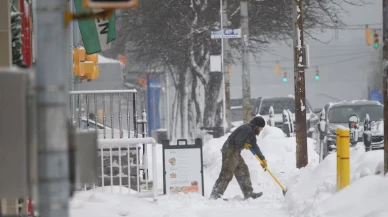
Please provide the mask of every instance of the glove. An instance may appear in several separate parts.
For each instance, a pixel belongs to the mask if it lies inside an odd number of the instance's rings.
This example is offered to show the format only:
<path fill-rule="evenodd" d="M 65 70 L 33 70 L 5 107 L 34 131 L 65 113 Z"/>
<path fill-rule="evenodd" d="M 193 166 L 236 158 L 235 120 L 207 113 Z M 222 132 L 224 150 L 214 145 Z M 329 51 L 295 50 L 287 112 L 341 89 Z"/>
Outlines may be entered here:
<path fill-rule="evenodd" d="M 247 143 L 245 143 L 244 148 L 248 150 L 252 147 L 251 144 Z"/>
<path fill-rule="evenodd" d="M 266 170 L 267 166 L 267 160 L 260 160 L 262 161 L 261 165 L 264 170 Z"/>

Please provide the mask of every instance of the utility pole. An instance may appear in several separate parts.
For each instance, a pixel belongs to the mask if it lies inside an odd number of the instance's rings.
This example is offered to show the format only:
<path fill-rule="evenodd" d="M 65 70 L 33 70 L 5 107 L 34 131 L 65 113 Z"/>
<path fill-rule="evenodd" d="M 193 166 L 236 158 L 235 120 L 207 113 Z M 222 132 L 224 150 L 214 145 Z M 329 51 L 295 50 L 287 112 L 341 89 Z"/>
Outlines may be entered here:
<path fill-rule="evenodd" d="M 385 175 L 388 171 L 388 2 L 387 0 L 383 0 L 383 66 L 384 74 L 383 85 L 384 89 L 383 93 L 384 97 L 384 173 Z"/>
<path fill-rule="evenodd" d="M 225 88 L 225 115 L 227 124 L 227 128 L 228 130 L 231 126 L 231 115 L 230 94 L 230 82 L 229 67 L 231 58 L 230 53 L 229 47 L 228 38 L 223 39 L 223 38 L 220 40 L 225 40 L 223 46 L 224 52 L 226 55 L 226 59 L 224 54 L 223 56 L 224 60 L 224 65 L 222 69 L 224 70 L 224 74 L 225 82 L 224 86 Z M 223 26 L 228 28 L 229 27 L 229 23 L 227 15 L 227 1 L 225 0 L 224 1 L 220 0 L 223 2 L 222 7 Z M 226 64 L 227 67 L 225 67 Z"/>
<path fill-rule="evenodd" d="M 248 13 L 248 0 L 241 0 L 240 3 L 241 28 L 243 48 L 242 57 L 242 87 L 243 109 L 243 121 L 244 123 L 248 123 L 250 121 L 251 117 L 251 112 L 250 114 L 251 108 L 250 101 L 251 97 L 250 88 L 250 81 L 249 58 L 248 48 L 249 44 L 249 36 Z"/>
<path fill-rule="evenodd" d="M 296 143 L 296 167 L 299 168 L 305 167 L 308 163 L 307 143 L 306 114 L 305 82 L 305 68 L 306 58 L 304 46 L 303 27 L 302 4 L 302 0 L 293 0 L 293 13 L 294 35 L 294 74 L 295 96 L 295 121 Z"/>
<path fill-rule="evenodd" d="M 69 207 L 68 205 L 70 189 L 69 178 L 68 133 L 68 108 L 67 103 L 69 98 L 68 91 L 69 50 L 68 37 L 68 33 L 65 27 L 64 15 L 68 2 L 61 0 L 40 0 L 35 2 L 36 6 L 35 17 L 34 21 L 37 29 L 36 81 L 37 107 L 37 117 L 40 123 L 37 125 L 38 163 L 38 175 L 39 203 L 38 205 L 40 217 L 69 217 Z"/>

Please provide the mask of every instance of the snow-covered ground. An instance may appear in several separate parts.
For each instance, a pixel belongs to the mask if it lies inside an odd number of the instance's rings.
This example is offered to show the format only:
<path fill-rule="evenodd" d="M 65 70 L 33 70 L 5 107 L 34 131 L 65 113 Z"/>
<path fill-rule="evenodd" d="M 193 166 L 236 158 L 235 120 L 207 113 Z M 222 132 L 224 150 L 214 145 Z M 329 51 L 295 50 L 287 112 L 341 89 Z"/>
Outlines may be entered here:
<path fill-rule="evenodd" d="M 221 138 L 211 140 L 205 144 L 203 152 L 204 158 L 204 175 L 205 197 L 196 194 L 182 195 L 160 196 L 156 203 L 146 199 L 118 193 L 117 186 L 114 190 L 115 193 L 106 193 L 98 190 L 77 193 L 70 203 L 71 217 L 83 217 L 87 215 L 97 217 L 131 216 L 144 217 L 211 217 L 260 216 L 283 217 L 287 216 L 306 217 L 324 216 L 331 217 L 377 217 L 388 216 L 388 207 L 384 206 L 388 200 L 388 177 L 382 177 L 383 151 L 376 151 L 365 153 L 362 147 L 354 148 L 351 152 L 351 185 L 336 194 L 336 158 L 335 154 L 331 154 L 319 165 L 318 156 L 314 150 L 314 140 L 308 139 L 309 166 L 302 169 L 296 169 L 295 148 L 295 138 L 286 138 L 280 129 L 272 127 L 265 127 L 263 132 L 258 136 L 258 143 L 268 161 L 268 167 L 279 180 L 289 190 L 284 198 L 282 191 L 266 171 L 264 172 L 257 160 L 249 151 L 243 151 L 242 155 L 249 167 L 254 190 L 264 192 L 263 196 L 255 200 L 226 202 L 222 200 L 213 201 L 207 200 L 215 181 L 218 177 L 221 167 L 221 148 L 228 135 Z M 225 193 L 224 197 L 242 197 L 242 193 L 234 177 Z M 159 186 L 161 183 L 162 177 L 159 177 Z M 161 155 L 157 159 L 161 163 Z"/>

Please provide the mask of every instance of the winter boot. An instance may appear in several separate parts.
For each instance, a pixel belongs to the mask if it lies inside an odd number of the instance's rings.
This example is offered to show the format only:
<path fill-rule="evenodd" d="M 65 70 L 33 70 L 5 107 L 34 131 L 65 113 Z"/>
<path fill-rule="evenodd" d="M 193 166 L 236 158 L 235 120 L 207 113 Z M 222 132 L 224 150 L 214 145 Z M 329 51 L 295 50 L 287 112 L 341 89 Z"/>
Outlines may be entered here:
<path fill-rule="evenodd" d="M 221 198 L 221 196 L 217 194 L 211 194 L 209 198 L 209 200 L 216 200 L 220 198 Z"/>
<path fill-rule="evenodd" d="M 254 192 L 249 195 L 244 196 L 244 199 L 248 199 L 251 198 L 255 199 L 260 197 L 260 195 L 261 197 L 263 193 L 262 192 L 254 193 Z"/>

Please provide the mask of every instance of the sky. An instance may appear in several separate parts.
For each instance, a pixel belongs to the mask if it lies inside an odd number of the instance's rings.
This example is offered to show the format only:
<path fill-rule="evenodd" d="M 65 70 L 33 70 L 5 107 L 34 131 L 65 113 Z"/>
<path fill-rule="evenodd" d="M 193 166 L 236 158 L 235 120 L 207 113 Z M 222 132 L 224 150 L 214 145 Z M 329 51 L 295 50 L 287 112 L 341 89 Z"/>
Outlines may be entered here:
<path fill-rule="evenodd" d="M 372 0 L 373 3 L 360 7 L 345 5 L 345 9 L 349 12 L 343 15 L 342 19 L 346 25 L 360 25 L 358 30 L 340 30 L 336 40 L 334 30 L 327 30 L 325 33 L 313 35 L 318 38 L 326 44 L 307 38 L 305 44 L 308 44 L 310 48 L 310 68 L 306 70 L 305 77 L 307 99 L 314 108 L 322 108 L 329 102 L 334 102 L 340 100 L 346 100 L 367 99 L 368 74 L 375 67 L 372 61 L 377 58 L 379 51 L 374 49 L 373 46 L 367 46 L 365 42 L 365 30 L 361 27 L 367 24 L 373 25 L 369 28 L 382 28 L 382 5 L 381 0 Z M 260 62 L 256 62 L 252 59 L 250 60 L 251 96 L 255 98 L 262 96 L 286 96 L 294 93 L 293 70 L 293 53 L 292 48 L 283 43 L 269 45 L 270 52 L 263 53 Z M 241 72 L 242 66 L 238 64 L 234 66 L 231 79 L 231 98 L 240 98 L 242 94 Z M 275 72 L 275 62 L 279 60 L 280 68 L 286 68 L 288 81 L 289 82 L 283 83 L 283 71 L 277 76 Z M 317 65 L 320 73 L 320 81 L 315 81 L 316 67 Z M 382 34 L 380 32 L 380 43 Z"/>

